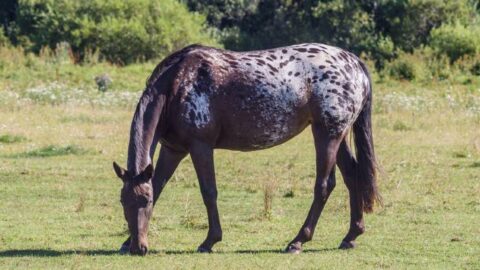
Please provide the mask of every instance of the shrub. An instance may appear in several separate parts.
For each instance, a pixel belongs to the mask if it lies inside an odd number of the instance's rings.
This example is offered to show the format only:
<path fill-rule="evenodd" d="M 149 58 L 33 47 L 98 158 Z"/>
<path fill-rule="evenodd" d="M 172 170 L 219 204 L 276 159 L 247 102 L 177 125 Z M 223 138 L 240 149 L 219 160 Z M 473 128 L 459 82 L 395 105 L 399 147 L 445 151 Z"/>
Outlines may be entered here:
<path fill-rule="evenodd" d="M 478 51 L 478 42 L 480 42 L 480 27 L 475 25 L 469 26 L 465 26 L 459 23 L 447 24 L 435 29 L 431 32 L 430 45 L 438 56 L 443 54 L 449 57 L 451 63 L 452 63 L 464 56 L 474 56 Z"/>
<path fill-rule="evenodd" d="M 464 56 L 459 59 L 454 63 L 454 67 L 464 74 L 468 74 L 469 73 L 476 76 L 480 76 L 480 53 L 478 53 L 472 56 Z"/>
<path fill-rule="evenodd" d="M 411 80 L 421 81 L 432 78 L 428 64 L 427 58 L 428 60 L 429 51 L 425 49 L 419 49 L 421 50 L 416 50 L 412 53 L 400 52 L 397 58 L 387 64 L 385 70 L 390 77 L 399 80 L 404 80 L 413 81 Z"/>
<path fill-rule="evenodd" d="M 0 47 L 8 46 L 10 45 L 10 41 L 9 40 L 4 33 L 3 27 L 2 29 L 0 26 Z"/>
<path fill-rule="evenodd" d="M 401 60 L 397 60 L 392 63 L 391 64 L 389 68 L 389 75 L 394 78 L 396 79 L 403 80 L 408 80 L 410 81 L 415 79 L 416 75 L 415 68 L 411 63 Z"/>
<path fill-rule="evenodd" d="M 216 40 L 205 26 L 205 18 L 197 13 L 190 13 L 184 5 L 174 0 L 127 0 L 123 1 L 111 0 L 72 1 L 67 0 L 21 0 L 17 20 L 16 37 L 22 45 L 29 46 L 28 49 L 38 52 L 46 45 L 54 49 L 58 44 L 65 41 L 70 44 L 77 60 L 82 60 L 86 54 L 90 54 L 98 50 L 102 58 L 112 62 L 126 64 L 141 60 L 146 60 L 159 57 L 192 43 L 217 44 Z"/>

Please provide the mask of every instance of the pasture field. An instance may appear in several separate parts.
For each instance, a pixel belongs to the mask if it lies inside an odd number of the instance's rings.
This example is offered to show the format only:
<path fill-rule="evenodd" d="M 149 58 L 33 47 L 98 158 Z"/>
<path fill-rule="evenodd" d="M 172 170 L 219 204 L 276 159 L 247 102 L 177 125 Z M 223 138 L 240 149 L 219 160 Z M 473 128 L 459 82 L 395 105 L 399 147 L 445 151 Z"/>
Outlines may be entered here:
<path fill-rule="evenodd" d="M 385 204 L 366 217 L 367 232 L 357 240 L 357 249 L 346 251 L 336 249 L 348 229 L 349 219 L 348 196 L 340 174 L 337 169 L 337 186 L 330 198 L 320 219 L 313 241 L 305 245 L 304 254 L 288 255 L 280 252 L 296 234 L 303 222 L 312 200 L 315 175 L 313 142 L 309 128 L 296 138 L 278 147 L 262 151 L 245 153 L 217 150 L 215 158 L 219 197 L 219 209 L 224 233 L 222 242 L 216 245 L 214 254 L 198 254 L 194 252 L 207 233 L 206 214 L 191 161 L 187 157 L 181 164 L 156 205 L 149 233 L 150 252 L 146 257 L 122 256 L 116 253 L 127 234 L 119 198 L 121 183 L 114 175 L 111 164 L 113 160 L 125 165 L 129 126 L 138 92 L 128 87 L 135 84 L 141 89 L 144 79 L 115 82 L 131 90 L 123 92 L 117 88 L 105 93 L 77 88 L 72 84 L 52 83 L 21 83 L 28 75 L 22 79 L 4 77 L 0 97 L 0 269 L 206 269 L 370 269 L 375 268 L 398 269 L 480 269 L 480 83 L 474 80 L 465 84 L 444 82 L 425 85 L 390 81 L 376 82 L 374 86 L 374 136 L 376 151 L 382 170 L 379 176 L 379 184 Z"/>

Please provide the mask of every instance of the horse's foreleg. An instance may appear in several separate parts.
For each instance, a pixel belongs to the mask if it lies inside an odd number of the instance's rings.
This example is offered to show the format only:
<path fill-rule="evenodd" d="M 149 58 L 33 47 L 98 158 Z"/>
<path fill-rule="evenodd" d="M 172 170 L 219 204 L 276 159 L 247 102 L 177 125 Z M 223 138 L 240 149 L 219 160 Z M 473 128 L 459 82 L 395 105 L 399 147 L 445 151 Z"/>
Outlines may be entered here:
<path fill-rule="evenodd" d="M 155 205 L 163 189 L 175 171 L 181 161 L 187 154 L 186 152 L 181 152 L 177 151 L 163 145 L 160 150 L 160 151 L 152 181 L 153 190 L 154 194 L 153 198 L 154 200 L 154 205 Z"/>
<path fill-rule="evenodd" d="M 197 252 L 211 252 L 214 244 L 222 240 L 222 233 L 217 206 L 217 191 L 214 168 L 213 148 L 208 145 L 200 142 L 197 142 L 191 145 L 190 153 L 197 175 L 204 203 L 207 209 L 209 228 L 207 236 L 205 240 L 198 248 Z"/>
<path fill-rule="evenodd" d="M 338 138 L 333 138 L 329 137 L 328 133 L 319 123 L 312 126 L 315 143 L 316 155 L 316 180 L 314 192 L 314 199 L 307 217 L 302 227 L 297 235 L 289 244 L 286 249 L 286 252 L 293 253 L 297 253 L 301 252 L 303 243 L 310 241 L 312 239 L 316 225 L 327 200 L 335 185 L 335 174 L 334 169 L 338 147 L 341 141 L 341 136 Z"/>
<path fill-rule="evenodd" d="M 161 146 L 159 157 L 157 161 L 154 174 L 152 179 L 153 193 L 153 204 L 155 205 L 164 187 L 171 177 L 178 166 L 179 162 L 188 154 L 185 152 L 179 152 L 171 149 L 165 146 Z M 128 253 L 130 244 L 130 237 L 128 237 L 121 247 L 120 250 L 121 253 Z"/>
<path fill-rule="evenodd" d="M 337 156 L 337 164 L 342 174 L 344 180 L 349 192 L 351 213 L 350 216 L 350 226 L 349 230 L 347 234 L 338 248 L 345 249 L 353 248 L 355 244 L 354 240 L 360 235 L 364 232 L 365 228 L 364 224 L 362 207 L 362 200 L 358 196 L 355 178 L 356 163 L 354 158 L 345 140 L 343 140 L 339 148 Z"/>

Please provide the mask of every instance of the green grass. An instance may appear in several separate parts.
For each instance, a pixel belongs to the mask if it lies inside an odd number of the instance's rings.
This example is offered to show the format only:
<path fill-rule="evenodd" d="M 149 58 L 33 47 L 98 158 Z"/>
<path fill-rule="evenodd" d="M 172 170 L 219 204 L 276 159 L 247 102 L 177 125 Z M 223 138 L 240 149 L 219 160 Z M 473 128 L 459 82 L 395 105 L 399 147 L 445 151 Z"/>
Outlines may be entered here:
<path fill-rule="evenodd" d="M 32 157 L 48 157 L 68 155 L 83 155 L 88 153 L 89 151 L 79 146 L 75 145 L 59 146 L 53 145 L 50 145 L 18 154 L 13 154 L 12 157 L 20 158 L 21 157 L 25 158 Z"/>
<path fill-rule="evenodd" d="M 149 239 L 151 251 L 147 257 L 119 256 L 116 251 L 128 235 L 119 200 L 120 182 L 114 175 L 111 165 L 113 159 L 124 164 L 126 160 L 128 133 L 134 104 L 109 102 L 110 97 L 102 97 L 103 103 L 71 105 L 68 100 L 52 104 L 31 99 L 27 101 L 20 93 L 0 108 L 0 134 L 20 134 L 29 139 L 10 143 L 0 143 L 0 269 L 109 269 L 132 268 L 263 269 L 341 269 L 354 268 L 426 269 L 478 269 L 480 249 L 480 164 L 480 86 L 443 83 L 425 85 L 402 82 L 384 81 L 375 85 L 374 122 L 375 146 L 382 170 L 379 183 L 385 205 L 366 217 L 367 232 L 358 239 L 358 248 L 346 252 L 336 249 L 348 229 L 349 213 L 347 192 L 339 172 L 337 176 L 338 184 L 328 202 L 320 220 L 313 241 L 305 245 L 305 253 L 295 256 L 279 253 L 300 229 L 311 203 L 315 174 L 313 141 L 309 130 L 279 147 L 262 151 L 246 153 L 218 150 L 215 157 L 219 197 L 218 201 L 224 237 L 212 254 L 195 254 L 195 250 L 207 234 L 207 219 L 191 160 L 185 158 L 162 194 L 150 225 Z M 11 82 L 6 91 L 21 93 L 24 82 Z M 146 73 L 134 78 L 140 88 Z M 71 91 L 68 82 L 65 91 Z"/>
<path fill-rule="evenodd" d="M 2 134 L 4 135 L 0 135 L 0 143 L 6 144 L 17 143 L 21 142 L 26 141 L 26 138 L 24 136 L 16 135 L 6 134 Z"/>

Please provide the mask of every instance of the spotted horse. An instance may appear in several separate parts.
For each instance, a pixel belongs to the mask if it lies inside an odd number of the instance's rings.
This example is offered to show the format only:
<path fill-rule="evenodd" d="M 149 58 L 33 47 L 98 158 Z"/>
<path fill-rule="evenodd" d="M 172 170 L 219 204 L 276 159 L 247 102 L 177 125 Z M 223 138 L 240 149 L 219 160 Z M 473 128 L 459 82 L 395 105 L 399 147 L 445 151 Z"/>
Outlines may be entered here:
<path fill-rule="evenodd" d="M 261 51 L 239 52 L 228 51 L 199 45 L 191 45 L 165 58 L 153 71 L 140 98 L 131 125 L 128 153 L 127 170 L 114 163 L 114 171 L 123 181 L 121 200 L 130 235 L 119 251 L 142 255 L 148 252 L 147 234 L 149 221 L 155 203 L 180 162 L 186 155 L 190 154 L 198 179 L 203 201 L 207 210 L 209 227 L 207 237 L 198 248 L 198 252 L 211 252 L 214 244 L 222 240 L 222 233 L 217 206 L 217 190 L 214 169 L 214 148 L 244 151 L 260 150 L 278 145 L 290 140 L 311 124 L 316 154 L 316 179 L 313 201 L 306 220 L 295 238 L 287 245 L 286 252 L 293 253 L 301 252 L 303 244 L 311 240 L 318 220 L 324 206 L 335 185 L 335 163 L 339 168 L 349 192 L 351 213 L 349 231 L 339 246 L 344 250 L 355 246 L 354 240 L 365 231 L 363 212 L 371 212 L 379 197 L 376 181 L 376 166 L 371 125 L 372 87 L 368 71 L 364 64 L 353 54 L 338 48 L 322 44 L 309 43 Z M 356 155 L 351 152 L 347 143 L 346 135 L 351 129 L 353 133 Z M 156 147 L 160 141 L 161 147 L 155 170 L 151 164 Z"/>

